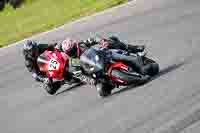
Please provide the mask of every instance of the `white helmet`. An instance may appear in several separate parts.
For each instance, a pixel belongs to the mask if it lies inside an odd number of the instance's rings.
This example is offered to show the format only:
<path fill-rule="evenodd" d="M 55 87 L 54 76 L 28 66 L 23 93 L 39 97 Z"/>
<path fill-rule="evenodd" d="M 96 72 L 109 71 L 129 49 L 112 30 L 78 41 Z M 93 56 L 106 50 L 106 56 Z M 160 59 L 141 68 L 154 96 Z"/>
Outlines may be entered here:
<path fill-rule="evenodd" d="M 65 39 L 62 43 L 62 50 L 66 53 L 67 53 L 75 47 L 76 47 L 77 42 L 76 41 L 69 38 Z"/>

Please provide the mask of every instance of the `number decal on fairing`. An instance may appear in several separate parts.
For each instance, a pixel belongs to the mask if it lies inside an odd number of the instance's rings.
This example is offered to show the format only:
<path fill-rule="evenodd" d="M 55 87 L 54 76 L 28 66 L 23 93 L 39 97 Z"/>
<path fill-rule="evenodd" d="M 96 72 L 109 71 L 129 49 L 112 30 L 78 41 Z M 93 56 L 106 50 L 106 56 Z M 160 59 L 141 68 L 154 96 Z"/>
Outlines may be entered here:
<path fill-rule="evenodd" d="M 51 59 L 49 62 L 48 66 L 48 70 L 57 70 L 59 68 L 59 64 L 55 59 Z"/>

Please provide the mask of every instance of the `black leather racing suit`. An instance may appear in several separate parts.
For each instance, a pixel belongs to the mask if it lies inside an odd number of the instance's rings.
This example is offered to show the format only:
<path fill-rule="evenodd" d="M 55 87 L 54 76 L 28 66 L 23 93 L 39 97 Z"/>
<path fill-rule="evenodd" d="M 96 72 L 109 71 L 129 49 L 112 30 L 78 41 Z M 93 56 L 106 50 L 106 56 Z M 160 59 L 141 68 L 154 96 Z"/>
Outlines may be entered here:
<path fill-rule="evenodd" d="M 143 66 L 143 64 L 141 62 L 141 58 L 136 56 L 132 56 L 126 55 L 120 53 L 120 50 L 124 50 L 131 53 L 143 52 L 145 47 L 144 45 L 134 45 L 126 44 L 122 42 L 117 38 L 116 37 L 114 38 L 109 38 L 105 41 L 107 41 L 109 45 L 105 48 L 108 49 L 112 54 L 112 58 L 116 60 L 123 60 L 128 62 L 132 64 L 132 65 L 135 69 L 138 72 L 144 75 L 146 75 L 148 70 L 150 68 L 150 64 L 149 66 Z M 100 46 L 97 45 L 97 47 L 101 47 L 101 46 L 100 42 L 96 42 L 96 44 L 100 44 Z"/>
<path fill-rule="evenodd" d="M 114 37 L 111 37 L 107 39 L 104 39 L 108 44 L 106 48 L 109 49 L 115 49 L 124 50 L 132 53 L 143 52 L 145 47 L 142 45 L 134 45 L 126 44 L 120 41 L 118 38 Z M 82 53 L 84 53 L 85 50 L 88 49 L 93 46 L 101 47 L 101 41 L 103 40 L 97 41 L 94 39 L 95 40 L 91 42 L 85 41 L 80 41 L 77 45 L 79 46 L 75 47 L 69 51 L 68 55 L 73 58 L 79 58 Z M 133 64 L 133 65 L 137 70 L 140 73 L 145 75 L 148 67 L 144 67 L 143 64 L 140 63 L 140 61 L 139 57 L 136 57 L 124 55 L 118 54 L 115 51 L 114 54 L 113 58 L 118 59 L 122 59 L 129 62 Z M 58 44 L 56 47 L 59 51 L 63 51 L 62 48 L 62 44 Z M 77 52 L 78 53 L 77 47 L 78 48 L 80 49 L 80 53 L 78 56 Z"/>
<path fill-rule="evenodd" d="M 41 73 L 37 64 L 37 60 L 38 56 L 44 52 L 46 50 L 52 50 L 54 49 L 54 45 L 52 44 L 37 44 L 37 48 L 33 49 L 35 50 L 30 52 L 23 51 L 23 53 L 25 61 L 25 65 L 29 72 L 32 72 L 32 77 L 37 81 L 43 82 L 45 77 L 44 78 L 44 74 L 42 72 Z"/>

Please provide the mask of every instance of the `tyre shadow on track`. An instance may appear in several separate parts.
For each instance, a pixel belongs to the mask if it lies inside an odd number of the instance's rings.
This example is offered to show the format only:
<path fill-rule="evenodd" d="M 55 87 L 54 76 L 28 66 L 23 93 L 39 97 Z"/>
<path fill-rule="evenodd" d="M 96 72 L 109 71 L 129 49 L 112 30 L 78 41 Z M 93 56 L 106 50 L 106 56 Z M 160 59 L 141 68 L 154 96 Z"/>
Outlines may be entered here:
<path fill-rule="evenodd" d="M 113 92 L 111 95 L 111 96 L 114 95 L 119 94 L 123 92 L 127 91 L 131 89 L 136 89 L 134 88 L 139 87 L 149 83 L 150 82 L 166 74 L 176 70 L 177 69 L 186 64 L 188 64 L 188 63 L 187 61 L 183 61 L 181 62 L 167 66 L 168 67 L 164 68 L 161 70 L 160 71 L 157 75 L 153 77 L 148 81 L 142 84 L 136 85 L 135 84 L 121 89 L 118 91 Z"/>
<path fill-rule="evenodd" d="M 75 84 L 57 93 L 56 92 L 56 96 L 64 93 L 69 91 L 73 89 L 75 89 L 85 84 L 83 83 L 79 83 Z"/>

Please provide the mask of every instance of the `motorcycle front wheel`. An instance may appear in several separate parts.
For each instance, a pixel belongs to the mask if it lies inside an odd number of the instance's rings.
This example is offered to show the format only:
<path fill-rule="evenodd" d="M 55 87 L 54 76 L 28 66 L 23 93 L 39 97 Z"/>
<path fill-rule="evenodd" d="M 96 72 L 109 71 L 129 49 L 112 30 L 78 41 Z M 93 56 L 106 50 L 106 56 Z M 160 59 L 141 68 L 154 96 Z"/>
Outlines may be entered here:
<path fill-rule="evenodd" d="M 96 86 L 97 91 L 99 96 L 101 97 L 105 97 L 110 95 L 112 91 L 112 88 L 113 90 L 114 86 L 108 84 L 102 83 L 97 83 Z"/>
<path fill-rule="evenodd" d="M 53 95 L 55 94 L 60 87 L 61 86 L 59 82 L 55 82 L 55 83 L 45 85 L 44 88 L 48 94 Z"/>

